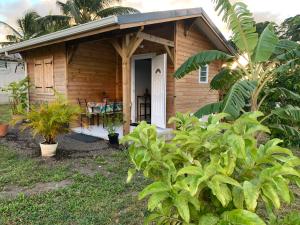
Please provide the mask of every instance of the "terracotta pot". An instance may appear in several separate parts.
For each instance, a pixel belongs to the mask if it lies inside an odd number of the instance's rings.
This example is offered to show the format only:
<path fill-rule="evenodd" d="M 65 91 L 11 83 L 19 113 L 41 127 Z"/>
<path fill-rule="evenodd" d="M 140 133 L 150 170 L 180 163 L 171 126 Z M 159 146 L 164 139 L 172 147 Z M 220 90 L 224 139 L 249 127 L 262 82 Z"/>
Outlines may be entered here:
<path fill-rule="evenodd" d="M 6 136 L 6 135 L 8 131 L 9 125 L 8 124 L 4 124 L 0 123 L 0 137 L 2 137 Z"/>
<path fill-rule="evenodd" d="M 58 145 L 58 143 L 54 144 L 50 144 L 40 143 L 40 145 L 42 157 L 51 157 L 55 155 L 56 154 L 56 150 Z"/>

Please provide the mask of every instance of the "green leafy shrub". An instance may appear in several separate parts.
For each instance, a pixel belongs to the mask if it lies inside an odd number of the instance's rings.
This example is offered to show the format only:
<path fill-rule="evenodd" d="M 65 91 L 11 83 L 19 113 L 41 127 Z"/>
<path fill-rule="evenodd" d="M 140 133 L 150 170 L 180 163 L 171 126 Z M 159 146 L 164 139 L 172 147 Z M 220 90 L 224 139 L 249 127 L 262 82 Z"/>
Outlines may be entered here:
<path fill-rule="evenodd" d="M 45 144 L 55 144 L 56 137 L 60 134 L 66 133 L 70 131 L 69 125 L 77 119 L 79 114 L 81 110 L 79 106 L 73 105 L 68 104 L 66 100 L 63 96 L 57 96 L 56 100 L 52 102 L 48 103 L 43 103 L 37 106 L 33 106 L 28 113 L 24 117 L 26 118 L 19 118 L 22 120 L 26 119 L 28 122 L 23 125 L 23 129 L 31 128 L 34 136 L 38 134 L 42 136 L 45 140 Z"/>
<path fill-rule="evenodd" d="M 28 78 L 26 78 L 19 81 L 11 82 L 8 86 L 1 89 L 1 91 L 9 93 L 12 100 L 11 101 L 11 106 L 13 115 L 16 115 L 25 113 L 28 107 L 28 89 L 29 87 Z"/>
<path fill-rule="evenodd" d="M 273 216 L 274 211 L 280 208 L 282 202 L 290 203 L 292 198 L 289 187 L 290 181 L 299 184 L 300 172 L 295 168 L 300 165 L 300 160 L 288 149 L 279 146 L 282 140 L 276 139 L 269 140 L 264 144 L 258 145 L 256 138 L 257 133 L 269 132 L 268 128 L 262 125 L 257 119 L 263 113 L 257 112 L 245 114 L 231 123 L 221 122 L 228 114 L 219 114 L 209 117 L 208 122 L 201 122 L 195 117 L 181 114 L 170 120 L 176 124 L 175 138 L 167 142 L 158 138 L 156 128 L 143 122 L 130 134 L 124 137 L 123 142 L 130 143 L 129 153 L 134 166 L 128 173 L 129 182 L 136 171 L 142 171 L 145 177 L 153 182 L 139 193 L 139 200 L 148 197 L 148 208 L 151 213 L 144 223 L 149 225 L 154 221 L 157 225 L 161 224 L 204 225 L 239 225 L 243 224 L 252 225 L 262 225 L 266 222 L 256 214 L 258 201 L 262 201 L 269 216 Z"/>
<path fill-rule="evenodd" d="M 282 219 L 279 219 L 275 222 L 271 223 L 271 225 L 300 225 L 300 212 L 292 212 L 288 214 Z"/>

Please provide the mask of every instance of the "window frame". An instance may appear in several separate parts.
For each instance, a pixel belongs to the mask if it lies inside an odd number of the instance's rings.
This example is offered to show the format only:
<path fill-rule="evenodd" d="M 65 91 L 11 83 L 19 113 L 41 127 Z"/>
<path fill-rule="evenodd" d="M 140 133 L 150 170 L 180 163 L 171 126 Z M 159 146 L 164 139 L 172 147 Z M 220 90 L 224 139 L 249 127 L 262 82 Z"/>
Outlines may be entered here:
<path fill-rule="evenodd" d="M 37 86 L 36 85 L 36 75 L 37 75 L 35 71 L 33 72 L 34 76 L 34 78 L 33 80 L 36 94 L 41 95 L 49 96 L 48 95 L 52 96 L 56 94 L 54 92 L 55 88 L 55 84 L 54 65 L 54 59 L 53 55 L 49 55 L 51 56 L 39 57 L 34 59 L 34 71 L 35 69 L 36 64 L 38 64 L 42 66 L 42 74 L 41 87 Z M 51 60 L 52 74 L 52 84 L 51 90 L 46 86 L 45 79 L 47 75 L 45 73 L 45 68 L 46 64 L 50 64 L 45 62 L 48 60 Z"/>
<path fill-rule="evenodd" d="M 201 84 L 207 84 L 209 81 L 208 82 L 209 78 L 209 66 L 207 63 L 204 67 L 200 67 L 199 70 L 199 75 L 198 82 Z M 202 76 L 202 70 L 205 66 L 206 68 L 206 80 L 204 81 L 201 80 Z"/>

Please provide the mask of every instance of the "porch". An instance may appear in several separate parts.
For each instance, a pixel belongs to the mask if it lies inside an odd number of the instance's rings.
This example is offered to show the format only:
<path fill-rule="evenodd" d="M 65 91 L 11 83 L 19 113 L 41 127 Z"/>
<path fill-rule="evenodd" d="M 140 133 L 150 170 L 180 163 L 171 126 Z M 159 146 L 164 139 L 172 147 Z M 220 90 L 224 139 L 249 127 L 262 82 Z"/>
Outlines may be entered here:
<path fill-rule="evenodd" d="M 87 103 L 105 104 L 105 102 L 113 103 L 117 102 L 122 105 L 123 111 L 124 125 L 117 130 L 121 137 L 129 132 L 134 128 L 129 125 L 145 120 L 157 126 L 162 134 L 167 130 L 167 119 L 174 114 L 174 96 L 173 89 L 174 81 L 172 77 L 166 75 L 174 72 L 174 26 L 168 23 L 160 26 L 154 25 L 146 28 L 130 29 L 101 35 L 97 35 L 87 39 L 80 39 L 66 43 L 67 53 L 67 95 L 70 102 L 77 104 L 78 99 L 84 99 Z M 83 133 L 89 135 L 107 139 L 107 132 L 102 125 L 98 126 L 89 123 L 89 128 L 79 127 L 74 128 L 75 132 Z M 147 92 L 149 99 L 147 103 L 143 99 Z M 144 114 L 140 112 L 144 110 Z M 158 73 L 159 75 L 153 76 Z"/>
<path fill-rule="evenodd" d="M 88 127 L 77 127 L 72 129 L 73 131 L 74 132 L 83 134 L 95 137 L 102 138 L 100 139 L 108 140 L 108 134 L 107 130 L 102 126 L 92 125 Z M 172 136 L 172 129 L 170 128 L 160 128 L 158 127 L 157 129 L 158 135 L 166 140 L 169 140 Z M 117 133 L 119 133 L 119 138 L 120 140 L 123 136 L 123 126 L 119 126 L 117 129 Z M 135 128 L 134 126 L 130 126 L 130 133 Z"/>

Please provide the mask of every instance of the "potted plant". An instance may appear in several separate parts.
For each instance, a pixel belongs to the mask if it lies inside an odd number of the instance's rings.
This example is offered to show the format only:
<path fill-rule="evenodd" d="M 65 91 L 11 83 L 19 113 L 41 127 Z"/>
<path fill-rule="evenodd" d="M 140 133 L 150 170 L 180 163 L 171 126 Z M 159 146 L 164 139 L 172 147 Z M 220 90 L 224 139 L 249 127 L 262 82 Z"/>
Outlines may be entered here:
<path fill-rule="evenodd" d="M 9 125 L 6 121 L 2 120 L 4 121 L 0 120 L 0 137 L 5 137 L 8 131 Z"/>
<path fill-rule="evenodd" d="M 30 110 L 26 115 L 25 118 L 28 122 L 23 125 L 23 129 L 30 128 L 32 129 L 33 136 L 37 135 L 41 135 L 45 140 L 41 143 L 40 142 L 41 153 L 43 157 L 50 157 L 55 155 L 58 144 L 56 140 L 57 136 L 64 133 L 68 133 L 70 130 L 69 124 L 76 120 L 81 111 L 79 106 L 73 105 L 68 104 L 66 100 L 62 96 L 58 96 L 56 100 L 52 102 L 48 103 L 43 103 L 37 106 L 33 106 Z"/>
<path fill-rule="evenodd" d="M 117 114 L 119 115 L 115 117 L 110 117 L 108 120 L 107 126 L 106 129 L 108 133 L 109 144 L 110 143 L 112 145 L 119 145 L 119 133 L 117 133 L 117 129 L 122 125 L 122 115 Z"/>

